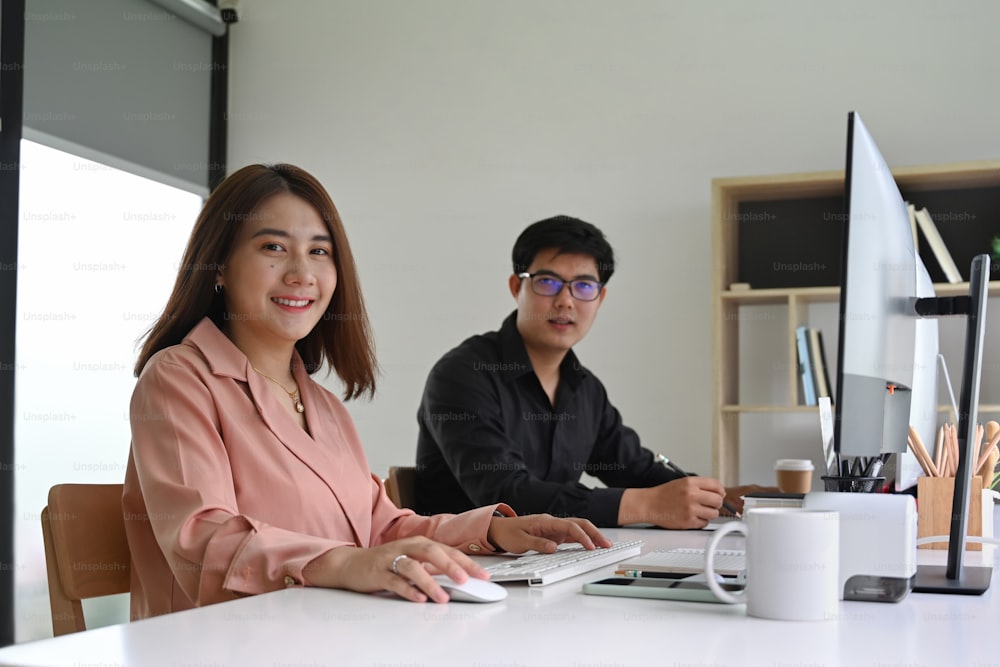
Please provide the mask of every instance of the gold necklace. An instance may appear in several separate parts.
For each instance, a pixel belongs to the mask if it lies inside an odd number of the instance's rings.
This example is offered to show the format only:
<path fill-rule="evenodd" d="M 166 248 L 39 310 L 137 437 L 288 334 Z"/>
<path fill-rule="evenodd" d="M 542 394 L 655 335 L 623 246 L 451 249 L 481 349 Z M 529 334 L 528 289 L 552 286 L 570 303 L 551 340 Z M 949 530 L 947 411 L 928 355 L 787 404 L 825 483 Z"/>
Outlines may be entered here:
<path fill-rule="evenodd" d="M 262 372 L 254 366 L 251 367 L 262 376 L 270 380 L 279 386 L 289 397 L 298 413 L 304 413 L 305 409 L 303 404 L 300 399 L 298 386 L 293 392 L 289 392 L 284 386 L 284 385 L 274 378 Z"/>

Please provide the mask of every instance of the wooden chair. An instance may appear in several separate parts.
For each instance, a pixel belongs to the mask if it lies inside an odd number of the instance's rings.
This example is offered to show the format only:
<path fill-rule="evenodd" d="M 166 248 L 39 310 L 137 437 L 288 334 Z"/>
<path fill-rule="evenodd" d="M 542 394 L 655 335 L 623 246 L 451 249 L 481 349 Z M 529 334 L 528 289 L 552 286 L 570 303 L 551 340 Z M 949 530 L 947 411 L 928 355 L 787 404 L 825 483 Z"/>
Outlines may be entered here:
<path fill-rule="evenodd" d="M 81 601 L 88 598 L 130 592 L 130 554 L 125 532 L 122 505 L 123 484 L 60 484 L 50 488 L 47 507 L 42 510 L 41 518 L 54 636 L 86 630 Z"/>
<path fill-rule="evenodd" d="M 389 476 L 386 483 L 386 490 L 389 497 L 398 507 L 403 508 L 415 509 L 416 505 L 415 490 L 416 466 L 392 466 L 389 470 Z"/>

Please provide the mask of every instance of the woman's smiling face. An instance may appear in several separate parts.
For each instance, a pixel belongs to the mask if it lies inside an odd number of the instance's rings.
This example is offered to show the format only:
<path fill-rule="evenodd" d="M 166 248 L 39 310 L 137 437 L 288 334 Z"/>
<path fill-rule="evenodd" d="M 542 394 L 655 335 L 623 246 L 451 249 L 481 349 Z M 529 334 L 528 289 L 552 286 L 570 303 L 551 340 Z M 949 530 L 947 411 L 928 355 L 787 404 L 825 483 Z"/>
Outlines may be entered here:
<path fill-rule="evenodd" d="M 244 344 L 288 346 L 306 337 L 325 314 L 337 284 L 337 271 L 333 258 L 333 241 L 329 230 L 317 210 L 304 200 L 290 193 L 281 193 L 267 199 L 243 222 L 232 251 L 220 273 L 226 304 L 226 328 L 232 340 L 245 351 Z"/>

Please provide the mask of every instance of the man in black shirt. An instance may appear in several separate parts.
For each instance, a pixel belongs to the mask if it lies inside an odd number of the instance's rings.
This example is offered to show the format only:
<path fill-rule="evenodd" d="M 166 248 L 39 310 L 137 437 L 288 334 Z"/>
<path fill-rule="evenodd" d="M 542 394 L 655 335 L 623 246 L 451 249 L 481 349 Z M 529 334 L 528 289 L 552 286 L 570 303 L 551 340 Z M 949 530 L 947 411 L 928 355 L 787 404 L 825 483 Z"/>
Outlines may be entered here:
<path fill-rule="evenodd" d="M 419 513 L 459 512 L 489 503 L 506 502 L 519 512 L 585 517 L 600 527 L 647 522 L 669 528 L 697 528 L 717 517 L 727 492 L 719 481 L 705 477 L 682 477 L 659 463 L 610 403 L 603 384 L 579 362 L 571 348 L 587 334 L 605 297 L 607 283 L 614 270 L 614 252 L 599 229 L 581 220 L 560 215 L 535 223 L 524 230 L 515 243 L 509 287 L 518 309 L 505 319 L 500 330 L 469 338 L 444 356 L 429 373 L 418 415 L 419 428 L 416 492 Z M 584 471 L 601 480 L 608 488 L 589 488 L 579 482 Z M 741 507 L 737 490 L 731 490 L 728 504 Z"/>

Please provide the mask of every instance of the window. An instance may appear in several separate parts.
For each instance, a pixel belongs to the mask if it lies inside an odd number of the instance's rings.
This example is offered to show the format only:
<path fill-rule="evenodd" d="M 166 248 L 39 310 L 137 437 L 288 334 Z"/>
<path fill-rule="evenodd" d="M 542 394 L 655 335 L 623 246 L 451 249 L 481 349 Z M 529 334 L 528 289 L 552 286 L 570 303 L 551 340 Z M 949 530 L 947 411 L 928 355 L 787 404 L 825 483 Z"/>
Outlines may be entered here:
<path fill-rule="evenodd" d="M 25 140 L 22 145 L 18 264 L 15 413 L 16 521 L 16 642 L 51 636 L 51 620 L 39 516 L 51 485 L 64 482 L 107 483 L 123 481 L 130 439 L 128 404 L 135 381 L 132 373 L 138 340 L 153 323 L 172 288 L 185 244 L 202 203 L 199 196 Z M 85 613 L 91 626 L 127 620 L 127 600 L 86 601 Z"/>

